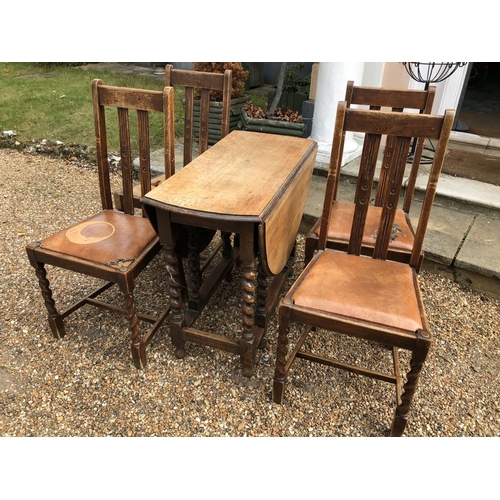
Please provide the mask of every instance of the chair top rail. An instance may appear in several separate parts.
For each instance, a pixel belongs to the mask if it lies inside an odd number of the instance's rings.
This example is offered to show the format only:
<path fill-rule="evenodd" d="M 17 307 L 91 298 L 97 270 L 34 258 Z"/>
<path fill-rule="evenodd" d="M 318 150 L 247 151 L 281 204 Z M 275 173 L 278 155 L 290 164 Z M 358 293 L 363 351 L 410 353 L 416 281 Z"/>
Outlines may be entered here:
<path fill-rule="evenodd" d="M 429 87 L 428 91 L 423 90 L 401 89 L 392 89 L 371 87 L 353 86 L 348 88 L 346 94 L 346 99 L 349 103 L 348 95 L 351 94 L 350 101 L 351 104 L 394 108 L 423 110 L 425 113 L 430 114 L 436 91 L 436 86 Z"/>
<path fill-rule="evenodd" d="M 354 109 L 346 108 L 345 125 L 345 131 L 374 134 L 389 135 L 397 135 L 405 137 L 424 137 L 428 139 L 439 139 L 441 131 L 443 120 L 442 116 L 432 115 L 420 115 L 405 113 L 396 113 L 381 111 Z"/>
<path fill-rule="evenodd" d="M 119 107 L 131 109 L 148 111 L 163 112 L 163 91 L 148 90 L 100 85 L 98 87 L 98 94 L 99 104 L 103 106 Z"/>
<path fill-rule="evenodd" d="M 167 65 L 165 76 L 165 83 L 167 86 L 176 85 L 180 85 L 188 87 L 201 88 L 207 88 L 211 90 L 224 90 L 225 79 L 232 74 L 231 70 L 226 70 L 224 74 L 220 73 L 212 73 L 187 70 L 176 70 L 171 65 Z"/>

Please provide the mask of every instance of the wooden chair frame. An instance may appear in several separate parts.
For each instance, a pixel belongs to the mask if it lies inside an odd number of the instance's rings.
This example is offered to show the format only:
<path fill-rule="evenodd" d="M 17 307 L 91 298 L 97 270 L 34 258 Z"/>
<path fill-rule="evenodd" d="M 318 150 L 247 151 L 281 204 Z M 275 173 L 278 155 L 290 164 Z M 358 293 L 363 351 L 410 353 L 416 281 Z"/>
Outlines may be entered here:
<path fill-rule="evenodd" d="M 105 86 L 99 78 L 92 81 L 92 91 L 99 181 L 102 211 L 92 217 L 41 241 L 28 245 L 26 249 L 31 265 L 35 268 L 47 310 L 49 324 L 55 338 L 62 338 L 66 334 L 64 319 L 85 304 L 92 305 L 126 315 L 128 319 L 131 336 L 131 350 L 134 363 L 137 368 L 145 367 L 147 361 L 145 347 L 166 318 L 170 310 L 169 306 L 156 317 L 136 312 L 134 296 L 135 281 L 138 275 L 160 251 L 162 247 L 156 234 L 147 219 L 136 214 L 133 198 L 132 160 L 129 121 L 129 109 L 137 111 L 140 167 L 140 188 L 143 195 L 151 189 L 149 130 L 149 112 L 163 113 L 165 153 L 166 166 L 172 161 L 174 149 L 173 88 L 168 87 L 161 91 L 155 91 Z M 63 312 L 58 311 L 50 288 L 45 265 L 51 265 L 104 280 L 105 284 Z M 108 107 L 117 109 L 119 126 L 121 166 L 123 187 L 121 211 L 114 209 L 110 180 L 105 112 Z M 114 306 L 98 299 L 99 295 L 116 283 L 125 298 L 125 308 Z M 86 241 L 82 238 L 84 227 L 96 224 L 106 224 L 113 229 L 110 235 L 103 238 Z M 138 324 L 140 319 L 153 325 L 146 334 L 141 335 Z M 107 263 L 102 257 L 110 257 Z"/>
<path fill-rule="evenodd" d="M 273 401 L 282 403 L 289 370 L 297 357 L 395 384 L 396 388 L 396 410 L 390 434 L 398 437 L 403 433 L 420 374 L 432 341 L 418 284 L 417 266 L 454 118 L 454 111 L 446 110 L 444 117 L 430 115 L 349 109 L 346 102 L 340 102 L 337 111 L 328 184 L 320 225 L 317 252 L 281 302 L 278 315 L 279 329 L 276 366 L 273 387 Z M 415 236 L 414 244 L 408 264 L 387 260 L 398 198 L 402 187 L 403 177 L 412 137 L 427 138 L 438 141 Z M 355 209 L 347 253 L 327 248 L 327 229 L 329 225 L 337 180 L 340 175 L 344 139 L 347 131 L 366 133 L 364 147 L 357 184 Z M 344 363 L 303 349 L 308 335 L 321 335 L 321 328 L 356 338 L 368 340 L 392 348 L 394 369 L 393 374 Z M 385 187 L 382 195 L 376 244 L 370 257 L 362 255 L 362 241 L 368 206 L 382 135 L 390 135 L 394 137 L 392 158 Z M 411 352 L 410 370 L 403 385 L 399 366 L 398 349 L 405 349 Z M 289 334 L 292 323 L 306 325 L 303 333 L 292 349 L 288 350 Z"/>
<path fill-rule="evenodd" d="M 184 105 L 183 166 L 189 165 L 193 158 L 195 119 L 194 115 L 195 101 L 199 93 L 200 107 L 198 149 L 198 155 L 202 154 L 208 149 L 210 112 L 210 95 L 212 91 L 222 92 L 221 134 L 220 139 L 224 138 L 229 133 L 232 84 L 232 70 L 227 70 L 223 73 L 214 73 L 198 71 L 175 69 L 170 63 L 165 66 L 165 85 L 174 87 L 179 86 L 184 88 Z M 215 235 L 215 231 L 197 227 L 197 246 L 200 252 L 206 248 Z M 222 248 L 224 239 L 227 243 L 230 234 L 222 235 L 219 245 L 215 246 L 208 256 L 204 258 L 201 270 L 203 272 Z M 162 175 L 153 179 L 153 185 L 157 185 L 166 178 Z M 179 255 L 187 256 L 187 248 L 178 252 Z M 175 174 L 175 168 L 171 168 L 170 175 Z M 187 241 L 187 235 L 178 242 Z M 181 275 L 181 279 L 186 279 Z"/>
<path fill-rule="evenodd" d="M 219 91 L 223 93 L 221 124 L 221 140 L 229 133 L 230 115 L 230 106 L 232 87 L 232 70 L 225 70 L 224 74 L 174 69 L 173 65 L 166 65 L 165 70 L 165 86 L 185 86 L 185 112 L 184 135 L 184 166 L 192 161 L 192 153 L 194 138 L 194 104 L 196 91 L 199 90 L 200 108 L 200 119 L 198 147 L 198 153 L 201 154 L 208 149 L 208 141 L 210 98 L 211 91 Z"/>
<path fill-rule="evenodd" d="M 200 131 L 198 145 L 198 155 L 208 150 L 208 137 L 210 102 L 210 91 L 219 91 L 223 93 L 221 131 L 221 139 L 229 133 L 231 96 L 232 86 L 232 70 L 226 70 L 224 74 L 185 70 L 174 69 L 172 65 L 165 65 L 165 87 L 185 86 L 185 113 L 184 124 L 183 167 L 192 161 L 194 138 L 194 102 L 197 89 L 200 95 Z M 169 154 L 169 159 L 165 166 L 165 173 L 154 177 L 151 181 L 151 188 L 156 186 L 175 173 L 175 151 L 173 147 Z M 134 189 L 134 203 L 137 209 L 141 207 L 140 197 L 140 187 L 138 184 Z M 115 204 L 120 210 L 122 192 L 115 193 Z"/>
<path fill-rule="evenodd" d="M 427 90 L 410 90 L 355 86 L 353 80 L 347 83 L 345 100 L 349 109 L 352 105 L 369 106 L 370 110 L 390 110 L 394 112 L 402 112 L 406 110 L 417 110 L 423 114 L 431 114 L 436 91 L 436 87 L 432 86 Z M 401 240 L 390 242 L 388 259 L 408 263 L 415 234 L 409 215 L 425 141 L 423 137 L 413 144 L 411 155 L 412 164 L 408 179 L 402 208 L 398 210 L 396 217 L 402 227 L 400 233 L 405 235 L 404 244 Z M 327 242 L 327 247 L 347 251 L 349 233 L 348 226 L 352 214 L 353 206 L 347 202 L 340 201 L 333 214 Z M 380 207 L 382 194 L 386 185 L 392 151 L 392 137 L 388 136 L 380 171 L 374 203 L 374 207 Z M 318 240 L 320 221 L 319 219 L 306 236 L 305 251 L 305 264 L 310 261 L 318 247 Z M 368 224 L 364 240 L 362 254 L 371 255 L 374 243 Z M 339 178 L 337 178 L 334 188 L 333 204 L 337 203 L 337 195 Z M 419 270 L 424 257 L 422 251 L 417 269 Z M 371 211 L 377 211 L 371 208 L 368 211 L 368 219 L 372 216 Z"/>

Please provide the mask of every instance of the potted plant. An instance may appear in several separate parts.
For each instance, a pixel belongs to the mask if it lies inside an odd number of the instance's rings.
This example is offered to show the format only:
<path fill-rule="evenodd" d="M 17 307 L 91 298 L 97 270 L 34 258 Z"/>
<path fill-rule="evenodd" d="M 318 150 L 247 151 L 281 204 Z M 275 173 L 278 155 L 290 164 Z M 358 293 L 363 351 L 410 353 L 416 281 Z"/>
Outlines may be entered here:
<path fill-rule="evenodd" d="M 286 135 L 291 135 L 299 137 L 306 137 L 306 124 L 302 122 L 302 117 L 298 112 L 284 107 L 277 108 L 271 116 L 270 111 L 265 111 L 260 107 L 251 103 L 247 103 L 241 110 L 241 128 L 245 130 Z"/>
<path fill-rule="evenodd" d="M 301 71 L 304 69 L 304 63 L 297 63 L 293 65 L 286 65 L 285 70 L 283 85 L 281 96 L 278 102 L 278 107 L 285 107 L 294 111 L 302 112 L 302 108 L 303 102 L 309 98 L 311 79 L 311 75 L 299 76 Z M 272 102 L 277 92 L 275 91 L 269 93 L 268 98 L 269 102 Z"/>
<path fill-rule="evenodd" d="M 309 135 L 306 124 L 302 122 L 302 117 L 299 111 L 294 110 L 287 106 L 280 105 L 284 89 L 288 89 L 289 83 L 285 84 L 285 80 L 287 72 L 287 67 L 286 63 L 282 63 L 278 79 L 277 89 L 272 96 L 268 94 L 268 102 L 271 101 L 269 108 L 266 112 L 260 107 L 249 103 L 241 109 L 241 128 L 246 130 L 302 137 Z"/>
<path fill-rule="evenodd" d="M 232 70 L 232 87 L 230 111 L 230 118 L 229 131 L 237 129 L 240 119 L 240 110 L 246 103 L 248 99 L 244 96 L 245 90 L 245 83 L 248 77 L 249 72 L 244 70 L 241 62 L 195 62 L 193 66 L 195 71 L 199 71 L 215 73 L 223 73 L 227 69 Z M 220 92 L 213 91 L 210 96 L 209 127 L 209 132 L 208 141 L 211 146 L 220 140 L 221 126 L 222 104 L 222 96 Z M 197 136 L 199 125 L 199 103 L 195 102 L 194 107 L 194 131 Z"/>

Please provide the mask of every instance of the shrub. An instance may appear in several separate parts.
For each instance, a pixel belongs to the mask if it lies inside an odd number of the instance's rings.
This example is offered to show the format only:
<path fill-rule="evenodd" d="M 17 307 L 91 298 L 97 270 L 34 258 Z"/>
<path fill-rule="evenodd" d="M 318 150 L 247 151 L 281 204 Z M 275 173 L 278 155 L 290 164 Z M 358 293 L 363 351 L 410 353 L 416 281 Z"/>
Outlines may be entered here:
<path fill-rule="evenodd" d="M 231 98 L 235 98 L 243 96 L 245 89 L 245 82 L 248 78 L 249 72 L 244 70 L 242 64 L 239 62 L 194 62 L 194 69 L 197 71 L 216 73 L 224 73 L 226 69 L 232 70 L 232 87 Z M 213 101 L 222 101 L 222 93 L 220 92 L 212 91 L 210 99 Z"/>

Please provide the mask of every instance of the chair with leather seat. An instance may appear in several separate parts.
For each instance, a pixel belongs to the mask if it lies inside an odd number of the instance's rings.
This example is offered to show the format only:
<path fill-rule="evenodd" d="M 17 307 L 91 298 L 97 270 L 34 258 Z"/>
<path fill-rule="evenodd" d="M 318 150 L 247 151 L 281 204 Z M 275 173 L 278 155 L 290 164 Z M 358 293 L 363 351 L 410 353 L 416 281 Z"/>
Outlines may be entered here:
<path fill-rule="evenodd" d="M 372 110 L 383 110 L 395 112 L 414 110 L 424 114 L 431 114 L 436 91 L 434 85 L 427 90 L 410 90 L 355 86 L 353 80 L 347 83 L 345 102 L 349 108 L 353 105 L 368 106 Z M 408 262 L 410 257 L 414 239 L 414 231 L 409 215 L 414 193 L 425 141 L 421 139 L 414 142 L 410 154 L 411 168 L 407 178 L 404 199 L 401 207 L 395 212 L 396 224 L 399 230 L 394 239 L 390 242 L 388 259 L 397 261 Z M 346 251 L 347 249 L 354 210 L 354 205 L 348 201 L 338 199 L 338 186 L 339 180 L 337 177 L 334 189 L 332 218 L 328 228 L 327 247 Z M 384 156 L 381 161 L 377 186 L 373 204 L 368 210 L 366 227 L 363 241 L 362 252 L 370 255 L 374 247 L 373 233 L 376 228 L 377 219 L 381 204 L 381 199 L 385 184 L 392 151 L 392 137 L 388 136 Z M 305 263 L 309 262 L 317 249 L 320 221 L 318 220 L 306 236 L 305 253 Z M 423 259 L 422 251 L 417 269 L 419 270 Z"/>
<path fill-rule="evenodd" d="M 92 81 L 92 92 L 95 128 L 96 151 L 102 211 L 27 247 L 27 252 L 31 265 L 35 268 L 42 294 L 48 313 L 48 321 L 53 334 L 57 339 L 66 335 L 65 318 L 85 304 L 93 305 L 123 314 L 128 317 L 133 362 L 138 369 L 146 365 L 146 346 L 167 316 L 170 308 L 166 307 L 157 317 L 137 313 L 134 297 L 135 280 L 162 248 L 157 235 L 148 220 L 134 208 L 133 191 L 131 132 L 131 113 L 137 114 L 137 134 L 140 164 L 140 188 L 143 195 L 151 189 L 149 124 L 151 113 L 161 113 L 163 117 L 163 132 L 166 164 L 171 163 L 174 153 L 174 88 L 166 87 L 162 92 L 102 85 L 100 78 Z M 105 284 L 63 312 L 58 312 L 47 277 L 46 264 L 104 280 Z M 108 131 L 106 110 L 117 110 L 121 159 L 120 166 L 123 189 L 123 210 L 114 209 L 108 155 Z M 124 307 L 119 307 L 99 299 L 100 295 L 115 283 L 124 296 Z M 139 329 L 139 320 L 149 323 L 151 328 L 142 335 Z"/>
<path fill-rule="evenodd" d="M 417 266 L 454 118 L 454 111 L 447 110 L 443 116 L 389 112 L 348 108 L 344 101 L 338 105 L 327 189 L 319 231 L 318 250 L 280 303 L 278 316 L 279 332 L 275 373 L 273 384 L 273 401 L 283 403 L 288 375 L 296 357 L 395 384 L 396 389 L 396 408 L 390 435 L 398 436 L 403 433 L 421 371 L 432 343 L 432 338 L 418 282 Z M 393 237 L 395 216 L 411 141 L 414 137 L 437 140 L 435 155 L 430 171 L 409 262 L 388 261 L 389 245 Z M 340 173 L 344 138 L 347 131 L 365 133 L 364 150 L 360 164 L 354 202 L 354 213 L 347 252 L 327 248 L 327 233 L 333 214 L 334 187 Z M 389 135 L 393 136 L 392 157 L 378 212 L 377 232 L 373 251 L 370 256 L 362 254 L 363 236 L 366 229 L 368 205 L 379 151 L 383 137 Z M 389 348 L 393 356 L 393 369 L 376 364 L 367 368 L 342 357 L 334 358 L 332 352 L 318 352 L 325 344 L 325 338 L 329 331 L 341 337 L 346 336 L 362 344 L 359 349 L 347 353 L 358 359 L 364 358 L 368 349 L 361 339 Z M 400 348 L 410 352 L 411 358 L 405 382 L 401 375 L 399 352 Z"/>

